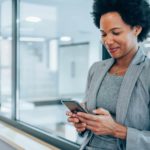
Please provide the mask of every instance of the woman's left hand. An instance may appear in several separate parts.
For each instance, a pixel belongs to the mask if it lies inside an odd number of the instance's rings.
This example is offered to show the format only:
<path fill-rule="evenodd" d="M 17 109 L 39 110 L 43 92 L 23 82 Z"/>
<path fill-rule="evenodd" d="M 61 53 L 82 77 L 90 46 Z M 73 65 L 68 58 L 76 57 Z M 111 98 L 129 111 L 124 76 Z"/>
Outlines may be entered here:
<path fill-rule="evenodd" d="M 81 112 L 77 113 L 77 114 L 79 118 L 79 120 L 80 120 L 86 124 L 86 128 L 89 129 L 97 135 L 114 135 L 115 129 L 117 124 L 113 119 L 109 112 L 109 111 L 106 110 L 102 108 L 100 108 L 93 111 L 94 114 L 83 113 Z"/>

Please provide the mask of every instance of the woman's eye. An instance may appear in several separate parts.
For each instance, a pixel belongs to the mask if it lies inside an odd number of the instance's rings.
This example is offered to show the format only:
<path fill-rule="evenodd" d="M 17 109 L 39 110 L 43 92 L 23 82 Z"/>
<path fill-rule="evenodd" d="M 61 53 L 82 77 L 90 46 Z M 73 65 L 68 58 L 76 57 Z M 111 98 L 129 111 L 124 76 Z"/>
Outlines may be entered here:
<path fill-rule="evenodd" d="M 115 35 L 120 35 L 120 32 L 111 32 Z"/>
<path fill-rule="evenodd" d="M 102 37 L 105 37 L 107 35 L 105 34 L 101 34 Z"/>

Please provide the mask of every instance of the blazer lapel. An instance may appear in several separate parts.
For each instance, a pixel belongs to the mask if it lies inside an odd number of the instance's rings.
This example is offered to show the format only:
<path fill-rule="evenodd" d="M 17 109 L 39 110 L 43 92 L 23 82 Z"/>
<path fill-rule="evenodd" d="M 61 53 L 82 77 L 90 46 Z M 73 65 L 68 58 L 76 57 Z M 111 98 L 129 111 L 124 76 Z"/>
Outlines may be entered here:
<path fill-rule="evenodd" d="M 97 69 L 95 75 L 94 73 L 94 77 L 95 83 L 93 88 L 92 86 L 90 91 L 91 93 L 89 98 L 89 102 L 87 103 L 87 107 L 90 113 L 93 109 L 97 108 L 96 107 L 96 99 L 98 92 L 100 86 L 105 75 L 113 64 L 114 63 L 114 59 L 110 59 L 108 62 L 108 60 L 105 62 L 104 63 L 102 66 L 103 67 L 100 67 Z"/>
<path fill-rule="evenodd" d="M 141 63 L 145 60 L 145 56 L 138 50 L 138 51 L 135 57 L 131 63 L 128 69 L 128 70 L 125 75 L 121 86 L 118 98 L 116 112 L 116 120 L 121 123 L 123 124 L 125 120 L 126 117 L 129 104 L 133 89 L 134 89 L 136 82 L 144 66 L 144 63 Z"/>

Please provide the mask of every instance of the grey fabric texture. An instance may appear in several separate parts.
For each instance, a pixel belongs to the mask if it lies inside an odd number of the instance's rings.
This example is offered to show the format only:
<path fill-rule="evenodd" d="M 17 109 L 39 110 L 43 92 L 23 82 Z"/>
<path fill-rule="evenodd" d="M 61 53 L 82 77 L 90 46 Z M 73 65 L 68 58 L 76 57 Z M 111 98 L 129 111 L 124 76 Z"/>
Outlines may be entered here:
<path fill-rule="evenodd" d="M 132 61 L 123 79 L 118 96 L 116 110 L 116 121 L 121 124 L 127 127 L 127 135 L 126 140 L 117 139 L 117 149 L 120 150 L 148 150 L 150 147 L 150 110 L 149 106 L 150 100 L 150 59 L 149 59 L 143 54 L 141 49 L 139 49 Z M 96 108 L 96 98 L 98 93 L 99 87 L 100 87 L 104 77 L 114 62 L 114 58 L 110 59 L 93 64 L 89 72 L 86 92 L 85 101 L 85 107 L 89 110 L 87 111 L 92 112 L 92 110 Z M 87 145 L 91 138 L 93 133 L 91 131 L 90 133 L 83 143 L 80 150 L 85 149 L 86 145 Z"/>
<path fill-rule="evenodd" d="M 98 92 L 96 100 L 96 107 L 99 108 L 101 107 L 109 111 L 114 117 L 115 119 L 116 113 L 116 107 L 117 103 L 118 95 L 121 85 L 121 84 L 123 80 L 123 76 L 119 76 L 113 75 L 109 73 L 107 73 L 103 80 Z"/>
<path fill-rule="evenodd" d="M 118 95 L 123 78 L 123 76 L 118 76 L 107 73 L 103 80 L 98 92 L 97 96 L 96 100 L 97 98 L 96 108 L 103 108 L 109 111 L 114 119 L 116 119 L 116 108 Z M 101 148 L 102 149 L 108 150 L 112 150 L 116 149 L 117 145 L 117 143 L 116 138 L 113 137 L 108 135 L 104 136 L 100 136 L 94 135 L 93 136 L 88 145 L 90 147 Z M 97 143 L 98 143 L 99 143 L 98 146 Z"/>

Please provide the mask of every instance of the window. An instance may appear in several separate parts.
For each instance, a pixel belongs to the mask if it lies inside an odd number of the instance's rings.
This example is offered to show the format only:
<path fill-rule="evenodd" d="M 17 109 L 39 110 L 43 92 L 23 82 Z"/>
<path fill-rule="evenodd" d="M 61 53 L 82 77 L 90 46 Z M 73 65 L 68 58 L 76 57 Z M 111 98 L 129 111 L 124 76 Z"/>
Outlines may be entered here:
<path fill-rule="evenodd" d="M 12 83 L 12 68 L 11 70 L 12 66 L 12 39 L 12 7 L 11 0 L 7 0 L 3 1 L 0 1 L 0 15 L 1 13 L 0 20 L 0 107 L 1 115 L 3 115 L 10 118 L 11 117 L 12 105 L 12 89 L 11 91 Z"/>
<path fill-rule="evenodd" d="M 55 0 L 39 1 L 31 0 L 33 1 L 20 0 L 20 14 L 19 45 L 19 60 L 18 64 L 19 72 L 18 80 L 19 86 L 19 96 L 17 108 L 17 120 L 24 122 L 41 129 L 51 134 L 55 134 L 60 137 L 62 137 L 71 141 L 76 142 L 77 134 L 74 128 L 67 122 L 65 113 L 66 109 L 60 102 L 60 98 L 72 98 L 82 102 L 86 85 L 86 79 L 90 65 L 95 61 L 101 59 L 98 30 L 94 26 L 90 13 L 91 10 L 92 0 L 87 1 L 83 0 L 73 1 L 75 0 L 67 0 L 61 1 Z"/>

